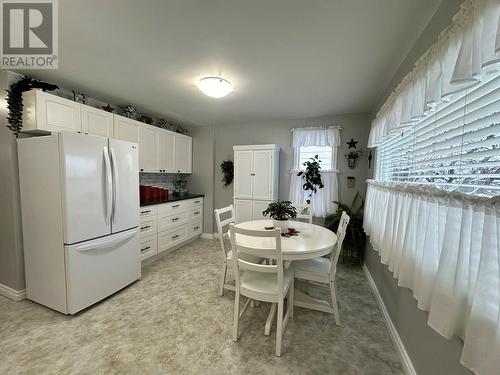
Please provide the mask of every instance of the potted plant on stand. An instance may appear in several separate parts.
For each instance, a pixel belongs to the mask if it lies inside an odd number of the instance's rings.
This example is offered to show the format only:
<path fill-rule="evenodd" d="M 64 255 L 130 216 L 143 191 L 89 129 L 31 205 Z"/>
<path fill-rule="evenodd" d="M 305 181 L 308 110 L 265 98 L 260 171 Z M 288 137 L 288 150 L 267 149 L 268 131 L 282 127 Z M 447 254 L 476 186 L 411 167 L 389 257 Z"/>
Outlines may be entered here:
<path fill-rule="evenodd" d="M 338 208 L 336 212 L 329 215 L 325 218 L 324 227 L 327 228 L 336 233 L 340 222 L 342 211 L 345 211 L 350 217 L 350 219 L 343 245 L 344 249 L 343 254 L 344 261 L 348 257 L 362 264 L 366 240 L 366 236 L 363 227 L 363 217 L 364 201 L 359 192 L 357 192 L 350 206 L 346 204 L 336 201 L 332 202 L 337 204 Z"/>
<path fill-rule="evenodd" d="M 273 219 L 273 226 L 276 228 L 280 228 L 282 233 L 287 233 L 289 226 L 289 220 L 296 218 L 297 214 L 295 208 L 290 201 L 280 201 L 276 202 L 270 203 L 268 207 L 263 212 L 263 216 L 268 216 Z"/>
<path fill-rule="evenodd" d="M 304 191 L 309 191 L 309 194 L 306 203 L 309 204 L 311 203 L 311 198 L 313 193 L 316 193 L 318 188 L 320 189 L 324 187 L 321 176 L 320 171 L 321 167 L 319 157 L 320 156 L 316 155 L 308 161 L 307 161 L 302 164 L 306 167 L 304 171 L 297 172 L 297 176 L 301 176 L 304 182 L 303 187 Z"/>

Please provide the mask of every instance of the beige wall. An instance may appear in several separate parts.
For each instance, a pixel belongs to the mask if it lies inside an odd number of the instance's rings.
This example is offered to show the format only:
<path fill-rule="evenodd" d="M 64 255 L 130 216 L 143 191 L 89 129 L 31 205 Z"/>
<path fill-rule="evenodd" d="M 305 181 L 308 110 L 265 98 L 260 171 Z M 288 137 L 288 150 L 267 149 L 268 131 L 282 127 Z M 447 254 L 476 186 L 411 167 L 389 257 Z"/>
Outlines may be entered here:
<path fill-rule="evenodd" d="M 12 132 L 6 127 L 7 123 L 7 117 L 6 90 L 11 83 L 15 82 L 17 75 L 11 72 L 4 71 L 0 71 L 0 182 L 0 283 L 15 290 L 20 291 L 25 288 L 24 273 L 24 264 L 22 240 L 21 217 L 19 194 L 19 187 L 17 157 L 17 148 L 16 139 Z"/>

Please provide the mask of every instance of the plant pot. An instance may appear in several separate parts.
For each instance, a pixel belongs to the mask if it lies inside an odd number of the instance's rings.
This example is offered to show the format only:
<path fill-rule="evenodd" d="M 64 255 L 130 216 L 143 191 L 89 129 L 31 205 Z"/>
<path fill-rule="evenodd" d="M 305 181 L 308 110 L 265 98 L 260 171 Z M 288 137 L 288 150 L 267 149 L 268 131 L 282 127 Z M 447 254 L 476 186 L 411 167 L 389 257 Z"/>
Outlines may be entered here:
<path fill-rule="evenodd" d="M 279 228 L 281 229 L 281 233 L 287 233 L 288 231 L 289 224 L 289 220 L 279 220 L 273 219 L 273 225 L 275 228 Z"/>

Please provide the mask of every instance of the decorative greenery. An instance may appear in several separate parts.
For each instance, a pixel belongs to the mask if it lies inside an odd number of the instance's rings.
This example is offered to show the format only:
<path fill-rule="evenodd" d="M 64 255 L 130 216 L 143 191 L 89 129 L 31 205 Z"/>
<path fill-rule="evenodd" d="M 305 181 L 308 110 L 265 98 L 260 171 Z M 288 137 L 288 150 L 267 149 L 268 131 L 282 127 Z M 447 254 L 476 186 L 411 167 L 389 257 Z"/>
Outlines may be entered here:
<path fill-rule="evenodd" d="M 7 91 L 7 107 L 9 111 L 8 118 L 7 116 L 8 123 L 7 127 L 18 137 L 19 134 L 22 128 L 22 123 L 23 101 L 22 96 L 23 92 L 28 91 L 34 88 L 38 88 L 44 91 L 48 90 L 51 91 L 57 89 L 58 86 L 41 81 L 33 79 L 24 75 L 21 79 L 11 85 Z"/>
<path fill-rule="evenodd" d="M 363 215 L 364 201 L 359 192 L 357 192 L 350 206 L 336 201 L 332 202 L 337 204 L 338 208 L 336 212 L 327 216 L 323 226 L 334 232 L 337 231 L 340 221 L 342 211 L 345 211 L 350 217 L 350 219 L 343 245 L 344 249 L 343 255 L 344 259 L 349 256 L 356 259 L 362 263 L 366 241 L 366 236 L 363 229 Z"/>
<path fill-rule="evenodd" d="M 270 203 L 268 207 L 262 212 L 264 216 L 268 216 L 273 219 L 278 220 L 287 220 L 292 219 L 297 217 L 297 213 L 295 208 L 290 201 L 280 201 L 276 202 Z"/>
<path fill-rule="evenodd" d="M 356 151 L 351 151 L 346 154 L 345 155 L 345 156 L 348 160 L 348 166 L 351 170 L 352 169 L 355 167 L 356 161 L 362 153 L 361 149 Z"/>
<path fill-rule="evenodd" d="M 221 170 L 223 175 L 222 181 L 225 187 L 226 187 L 232 183 L 234 176 L 234 166 L 233 161 L 229 160 L 224 160 L 220 165 Z"/>
<path fill-rule="evenodd" d="M 320 165 L 320 161 L 318 155 L 316 155 L 308 161 L 304 162 L 302 165 L 306 167 L 304 171 L 300 171 L 296 176 L 301 176 L 304 181 L 303 188 L 306 191 L 310 191 L 308 198 L 305 202 L 310 205 L 312 194 L 317 192 L 317 189 L 320 188 L 320 189 L 324 187 L 320 173 L 321 166 Z"/>

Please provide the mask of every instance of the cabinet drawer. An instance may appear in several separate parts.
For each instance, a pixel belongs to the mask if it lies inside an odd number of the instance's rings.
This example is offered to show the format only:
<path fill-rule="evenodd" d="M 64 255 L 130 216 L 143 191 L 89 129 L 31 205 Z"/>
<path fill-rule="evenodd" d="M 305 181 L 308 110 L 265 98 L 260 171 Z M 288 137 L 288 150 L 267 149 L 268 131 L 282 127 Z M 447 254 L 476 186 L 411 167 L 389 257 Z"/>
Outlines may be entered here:
<path fill-rule="evenodd" d="M 203 205 L 203 199 L 201 196 L 200 198 L 196 198 L 185 201 L 187 202 L 189 206 L 196 207 L 202 207 Z"/>
<path fill-rule="evenodd" d="M 156 254 L 157 254 L 157 236 L 155 235 L 154 235 L 146 237 L 140 239 L 142 240 L 140 241 L 141 245 L 141 260 L 147 259 L 148 258 Z"/>
<path fill-rule="evenodd" d="M 188 226 L 188 233 L 189 237 L 191 237 L 199 235 L 202 233 L 202 225 L 201 221 L 195 221 L 197 222 L 190 223 Z"/>
<path fill-rule="evenodd" d="M 191 218 L 197 220 L 202 217 L 203 213 L 202 212 L 202 208 L 200 207 L 193 207 L 195 208 L 190 208 L 188 212 L 189 212 Z"/>
<path fill-rule="evenodd" d="M 158 214 L 164 215 L 165 214 L 174 214 L 177 212 L 184 211 L 188 205 L 185 203 L 188 201 L 178 201 L 174 202 L 165 204 L 162 204 L 158 206 Z"/>
<path fill-rule="evenodd" d="M 155 216 L 157 212 L 157 206 L 146 206 L 140 208 L 140 217 L 143 218 L 153 216 Z"/>
<path fill-rule="evenodd" d="M 187 226 L 182 226 L 158 234 L 158 251 L 161 252 L 166 250 L 185 240 L 187 237 Z"/>
<path fill-rule="evenodd" d="M 160 216 L 158 220 L 158 231 L 161 232 L 167 229 L 184 224 L 188 221 L 187 213 L 184 210 L 183 212 L 179 212 L 172 215 Z"/>
<path fill-rule="evenodd" d="M 140 234 L 141 238 L 147 236 L 157 233 L 157 220 L 156 216 L 152 216 L 144 218 L 141 218 L 141 221 L 139 229 L 140 229 Z"/>

